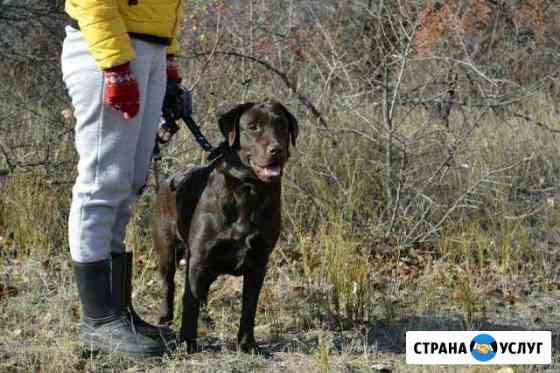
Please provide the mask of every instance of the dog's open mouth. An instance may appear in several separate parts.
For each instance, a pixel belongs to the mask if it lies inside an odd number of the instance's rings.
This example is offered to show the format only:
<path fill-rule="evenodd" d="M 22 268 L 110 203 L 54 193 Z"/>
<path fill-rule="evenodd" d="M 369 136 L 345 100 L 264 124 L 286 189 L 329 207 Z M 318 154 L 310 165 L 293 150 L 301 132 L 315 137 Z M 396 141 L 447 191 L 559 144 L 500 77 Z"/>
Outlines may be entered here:
<path fill-rule="evenodd" d="M 270 164 L 266 166 L 261 166 L 257 164 L 251 160 L 250 162 L 253 169 L 256 175 L 259 179 L 263 181 L 268 182 L 281 177 L 282 173 L 282 166 L 279 164 Z"/>

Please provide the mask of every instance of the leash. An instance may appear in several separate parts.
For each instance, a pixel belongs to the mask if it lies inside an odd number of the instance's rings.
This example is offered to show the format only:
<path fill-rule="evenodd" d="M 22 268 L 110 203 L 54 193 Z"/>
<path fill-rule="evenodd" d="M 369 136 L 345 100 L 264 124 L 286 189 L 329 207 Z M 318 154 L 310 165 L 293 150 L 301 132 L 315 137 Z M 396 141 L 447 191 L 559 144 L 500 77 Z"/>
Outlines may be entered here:
<path fill-rule="evenodd" d="M 201 131 L 199 127 L 192 117 L 192 95 L 191 91 L 183 87 L 179 87 L 179 97 L 177 107 L 171 110 L 164 111 L 162 115 L 163 123 L 161 124 L 160 131 L 157 136 L 154 148 L 153 160 L 161 160 L 160 146 L 168 143 L 175 134 L 180 128 L 177 122 L 180 118 L 185 123 L 199 145 L 205 152 L 211 152 L 214 148 L 209 142 Z"/>
<path fill-rule="evenodd" d="M 199 127 L 191 116 L 189 115 L 182 118 L 185 123 L 197 142 L 201 147 L 204 151 L 211 152 L 214 148 L 208 141 L 201 131 Z"/>
<path fill-rule="evenodd" d="M 156 190 L 159 190 L 159 161 L 161 161 L 161 150 L 160 146 L 167 144 L 180 128 L 176 121 L 182 120 L 190 131 L 196 141 L 203 150 L 209 153 L 207 159 L 212 160 L 216 159 L 223 154 L 224 146 L 223 142 L 217 147 L 212 146 L 204 135 L 199 127 L 192 117 L 192 92 L 184 87 L 179 87 L 179 97 L 177 107 L 170 110 L 164 110 L 162 114 L 162 123 L 156 138 L 152 154 L 152 159 L 154 163 L 154 172 L 156 180 Z"/>

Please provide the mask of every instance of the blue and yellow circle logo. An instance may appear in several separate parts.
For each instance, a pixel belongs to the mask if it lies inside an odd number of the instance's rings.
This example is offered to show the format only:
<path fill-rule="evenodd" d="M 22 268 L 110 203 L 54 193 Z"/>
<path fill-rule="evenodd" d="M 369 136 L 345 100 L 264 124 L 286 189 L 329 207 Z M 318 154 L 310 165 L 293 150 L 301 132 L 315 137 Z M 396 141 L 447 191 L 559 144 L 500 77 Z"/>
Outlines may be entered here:
<path fill-rule="evenodd" d="M 484 362 L 488 361 L 494 358 L 497 352 L 497 348 L 498 348 L 496 340 L 491 336 L 487 334 L 479 334 L 471 341 L 470 346 L 470 351 L 472 355 L 476 360 Z"/>

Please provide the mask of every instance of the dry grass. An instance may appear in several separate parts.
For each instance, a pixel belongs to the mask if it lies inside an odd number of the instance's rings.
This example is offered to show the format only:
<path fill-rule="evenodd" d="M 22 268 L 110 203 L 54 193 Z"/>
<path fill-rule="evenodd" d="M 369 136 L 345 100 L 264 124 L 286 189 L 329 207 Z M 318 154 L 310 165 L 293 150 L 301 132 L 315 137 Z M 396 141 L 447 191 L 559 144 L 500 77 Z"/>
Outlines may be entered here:
<path fill-rule="evenodd" d="M 236 352 L 234 342 L 240 310 L 240 279 L 223 276 L 211 289 L 209 311 L 216 328 L 201 331 L 202 353 L 190 355 L 180 350 L 159 361 L 131 361 L 115 356 L 90 356 L 82 351 L 76 341 L 79 307 L 65 241 L 65 219 L 69 201 L 69 187 L 46 183 L 47 176 L 38 171 L 17 173 L 3 179 L 0 212 L 3 225 L 0 261 L 0 371 L 225 371 L 310 371 L 495 372 L 486 368 L 410 367 L 404 363 L 404 338 L 406 330 L 445 330 L 482 329 L 491 330 L 542 329 L 555 331 L 560 328 L 558 306 L 560 281 L 558 245 L 560 241 L 557 182 L 559 177 L 555 165 L 560 161 L 555 136 L 513 120 L 503 125 L 492 116 L 468 139 L 464 158 L 456 161 L 470 166 L 455 168 L 455 176 L 444 180 L 455 194 L 467 189 L 486 170 L 511 165 L 472 194 L 472 205 L 462 208 L 425 242 L 406 246 L 401 239 L 416 221 L 404 214 L 398 228 L 387 235 L 379 152 L 360 137 L 341 136 L 336 149 L 305 121 L 299 149 L 294 150 L 285 185 L 284 234 L 273 256 L 259 306 L 256 335 L 268 355 L 252 356 Z M 151 321 L 155 320 L 161 295 L 147 227 L 154 188 L 150 188 L 139 203 L 127 237 L 127 246 L 135 252 L 135 305 Z M 183 152 L 180 140 L 167 153 L 180 155 L 166 162 L 166 168 L 173 171 L 185 162 L 199 161 L 199 153 Z M 555 354 L 553 368 L 515 367 L 512 372 L 555 371 L 559 356 Z M 182 284 L 182 271 L 176 278 Z M 442 195 L 441 206 L 448 202 Z M 344 116 L 337 121 L 343 126 Z"/>

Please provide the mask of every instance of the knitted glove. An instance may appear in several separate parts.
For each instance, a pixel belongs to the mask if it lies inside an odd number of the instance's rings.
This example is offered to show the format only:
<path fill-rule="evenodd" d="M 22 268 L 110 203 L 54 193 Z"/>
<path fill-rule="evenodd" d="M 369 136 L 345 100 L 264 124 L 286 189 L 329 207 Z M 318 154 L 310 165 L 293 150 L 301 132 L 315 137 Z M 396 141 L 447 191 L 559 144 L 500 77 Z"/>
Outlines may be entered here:
<path fill-rule="evenodd" d="M 130 63 L 125 63 L 125 64 L 103 70 L 106 88 L 104 103 L 114 109 L 122 112 L 125 119 L 130 119 L 136 116 L 139 110 L 139 90 L 137 81 L 130 69 Z"/>
<path fill-rule="evenodd" d="M 178 65 L 173 56 L 169 55 L 167 57 L 167 82 L 164 100 L 162 110 L 163 114 L 168 116 L 171 112 L 177 120 L 180 115 L 181 103 L 181 88 L 180 84 L 182 80 L 179 72 Z"/>
<path fill-rule="evenodd" d="M 167 55 L 167 79 L 170 80 L 177 81 L 180 83 L 182 79 L 179 72 L 177 61 L 176 61 L 174 56 L 172 55 Z"/>

